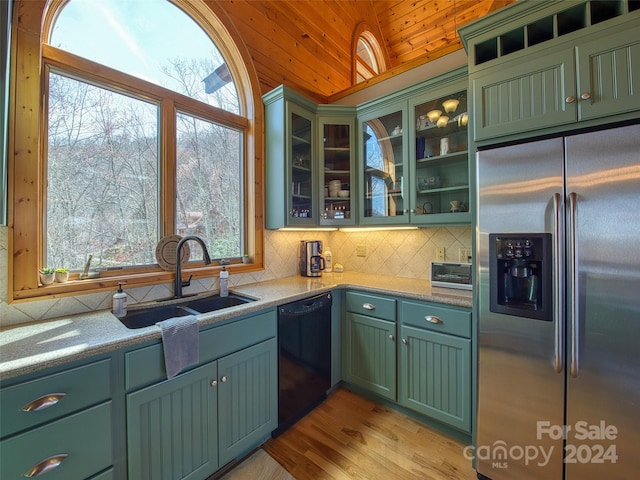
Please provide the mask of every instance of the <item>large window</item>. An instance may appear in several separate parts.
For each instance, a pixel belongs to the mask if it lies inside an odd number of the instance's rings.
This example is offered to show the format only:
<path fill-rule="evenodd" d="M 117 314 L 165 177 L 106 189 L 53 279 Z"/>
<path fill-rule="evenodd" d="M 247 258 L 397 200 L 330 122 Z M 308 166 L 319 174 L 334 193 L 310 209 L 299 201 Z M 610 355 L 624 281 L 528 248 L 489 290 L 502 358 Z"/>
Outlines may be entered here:
<path fill-rule="evenodd" d="M 20 123 L 17 106 L 15 132 L 14 252 L 29 250 L 29 257 L 14 258 L 14 265 L 23 263 L 31 269 L 14 272 L 14 299 L 52 293 L 37 286 L 37 269 L 43 266 L 68 268 L 78 276 L 90 255 L 93 268 L 101 269 L 100 288 L 124 277 L 128 283 L 153 283 L 170 279 L 156 264 L 155 250 L 160 238 L 171 234 L 202 236 L 213 259 L 237 261 L 246 252 L 261 260 L 261 242 L 256 240 L 262 228 L 256 215 L 261 203 L 254 198 L 260 176 L 255 158 L 257 146 L 252 93 L 240 54 L 233 57 L 233 45 L 218 49 L 222 27 L 204 3 L 161 0 L 134 1 L 118 0 L 87 1 L 81 0 L 53 1 L 42 23 L 42 83 L 42 114 L 35 128 L 39 133 L 38 156 L 26 156 L 23 164 L 19 162 L 21 135 L 34 128 L 34 119 Z M 38 204 L 22 205 L 19 199 L 20 193 L 28 195 L 28 187 L 19 185 L 21 172 L 39 178 Z M 196 244 L 190 249 L 197 276 L 213 275 L 218 267 L 204 267 Z M 25 72 L 25 85 L 16 80 L 15 106 L 32 98 Z M 29 59 L 34 48 L 24 39 L 19 39 L 17 56 Z M 36 10 L 35 2 L 23 1 L 24 9 Z M 91 282 L 77 282 L 77 289 L 86 290 Z M 56 287 L 62 291 L 74 291 L 74 284 Z M 21 212 L 38 221 L 22 221 Z"/>

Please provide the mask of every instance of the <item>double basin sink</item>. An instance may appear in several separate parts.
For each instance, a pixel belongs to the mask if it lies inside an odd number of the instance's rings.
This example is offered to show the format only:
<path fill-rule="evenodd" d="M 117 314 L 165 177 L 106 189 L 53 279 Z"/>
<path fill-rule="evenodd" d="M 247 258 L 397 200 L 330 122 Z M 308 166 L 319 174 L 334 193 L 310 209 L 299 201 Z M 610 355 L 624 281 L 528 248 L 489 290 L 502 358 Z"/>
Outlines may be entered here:
<path fill-rule="evenodd" d="M 126 316 L 119 319 L 123 324 L 130 329 L 134 329 L 146 327 L 154 325 L 158 322 L 172 318 L 181 316 L 202 314 L 244 304 L 255 300 L 234 294 L 230 294 L 224 298 L 219 295 L 212 295 L 178 300 L 160 305 L 154 305 L 140 308 L 136 308 L 129 310 Z"/>

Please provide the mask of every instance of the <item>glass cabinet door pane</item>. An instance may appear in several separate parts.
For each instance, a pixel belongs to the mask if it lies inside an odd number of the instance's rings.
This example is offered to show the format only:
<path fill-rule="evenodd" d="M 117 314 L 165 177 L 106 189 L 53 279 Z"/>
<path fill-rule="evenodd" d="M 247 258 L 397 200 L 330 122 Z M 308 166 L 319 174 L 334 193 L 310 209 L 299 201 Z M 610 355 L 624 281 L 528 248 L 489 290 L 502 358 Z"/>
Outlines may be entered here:
<path fill-rule="evenodd" d="M 351 125 L 345 124 L 326 123 L 323 127 L 323 138 L 322 161 L 323 171 L 321 171 L 323 190 L 319 193 L 322 199 L 321 206 L 322 223 L 350 223 L 352 217 L 351 160 Z"/>
<path fill-rule="evenodd" d="M 312 140 L 312 124 L 310 120 L 304 117 L 292 112 L 291 117 L 291 199 L 290 216 L 294 219 L 309 219 L 313 218 L 312 198 L 312 175 L 311 162 Z"/>
<path fill-rule="evenodd" d="M 364 175 L 362 188 L 363 212 L 364 218 L 385 218 L 402 216 L 407 207 L 403 185 L 404 178 L 403 159 L 403 136 L 402 111 L 393 113 L 363 122 L 363 149 Z"/>
<path fill-rule="evenodd" d="M 467 124 L 468 120 L 466 92 L 461 91 L 446 96 L 418 104 L 414 108 L 414 118 L 416 122 L 415 169 L 415 185 L 416 189 L 415 210 L 417 219 L 424 215 L 467 212 L 469 207 L 468 144 Z"/>

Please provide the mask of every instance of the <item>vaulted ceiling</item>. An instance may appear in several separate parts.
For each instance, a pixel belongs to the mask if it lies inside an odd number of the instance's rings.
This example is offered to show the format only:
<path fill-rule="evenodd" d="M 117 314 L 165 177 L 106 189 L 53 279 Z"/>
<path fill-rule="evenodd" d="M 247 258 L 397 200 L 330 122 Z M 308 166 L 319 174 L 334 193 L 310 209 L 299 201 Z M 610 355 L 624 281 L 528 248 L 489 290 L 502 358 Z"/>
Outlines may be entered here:
<path fill-rule="evenodd" d="M 366 24 L 378 39 L 387 57 L 387 75 L 396 74 L 462 48 L 457 29 L 464 24 L 511 3 L 516 0 L 217 0 L 207 0 L 212 9 L 223 16 L 223 20 L 245 44 L 251 56 L 260 81 L 262 93 L 266 93 L 280 84 L 284 84 L 322 103 L 358 88 L 352 86 L 351 66 L 353 34 L 361 24 Z"/>

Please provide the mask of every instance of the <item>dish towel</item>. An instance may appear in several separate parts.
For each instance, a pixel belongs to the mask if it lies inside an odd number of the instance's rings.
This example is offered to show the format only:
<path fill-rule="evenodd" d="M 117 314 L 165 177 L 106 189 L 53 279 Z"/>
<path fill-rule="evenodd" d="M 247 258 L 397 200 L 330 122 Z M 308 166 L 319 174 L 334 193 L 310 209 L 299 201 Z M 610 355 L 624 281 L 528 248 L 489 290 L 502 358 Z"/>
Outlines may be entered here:
<path fill-rule="evenodd" d="M 197 316 L 191 315 L 176 317 L 156 323 L 161 328 L 166 370 L 168 380 L 178 374 L 184 369 L 199 362 L 199 340 L 198 336 L 199 332 Z"/>

